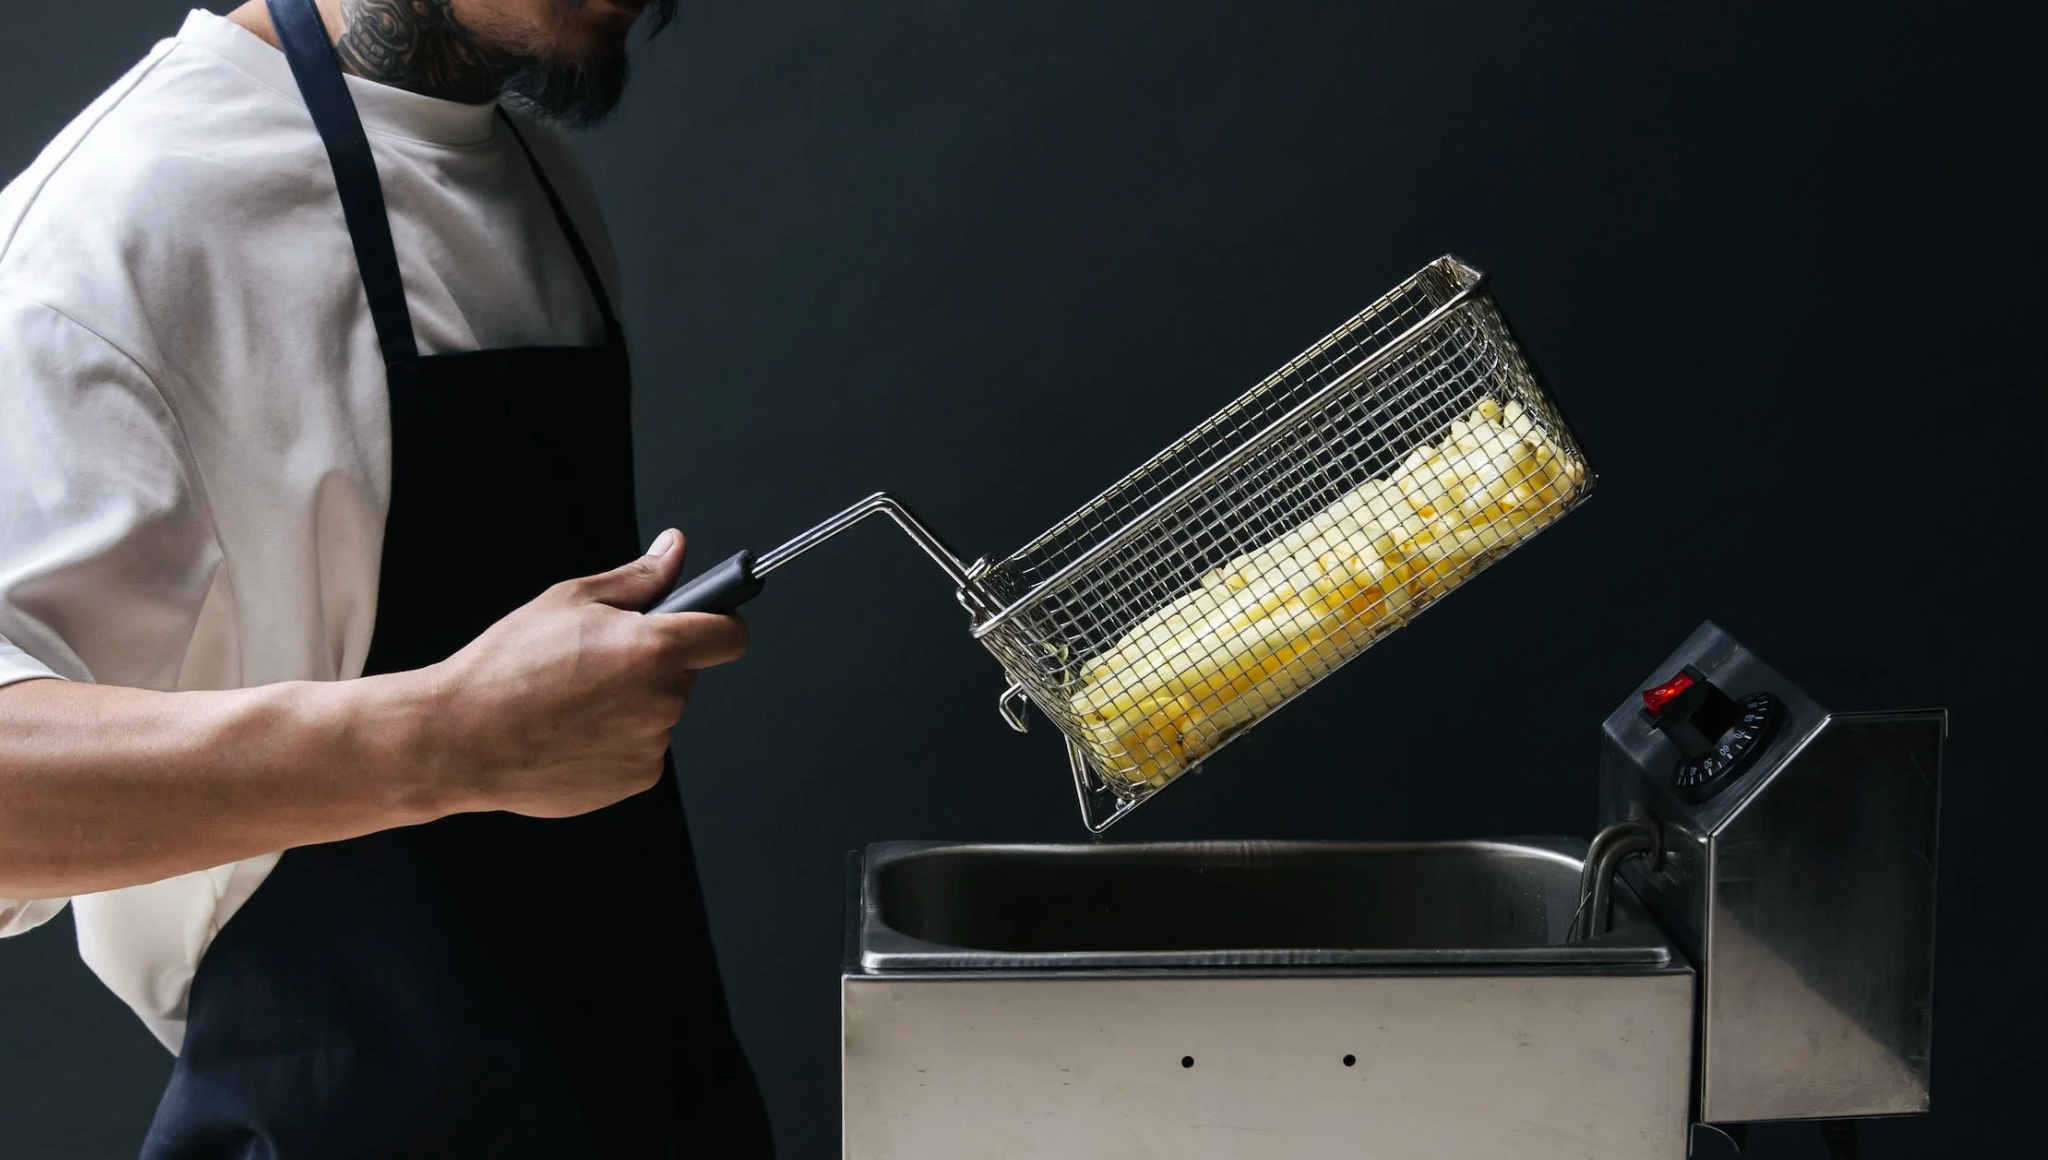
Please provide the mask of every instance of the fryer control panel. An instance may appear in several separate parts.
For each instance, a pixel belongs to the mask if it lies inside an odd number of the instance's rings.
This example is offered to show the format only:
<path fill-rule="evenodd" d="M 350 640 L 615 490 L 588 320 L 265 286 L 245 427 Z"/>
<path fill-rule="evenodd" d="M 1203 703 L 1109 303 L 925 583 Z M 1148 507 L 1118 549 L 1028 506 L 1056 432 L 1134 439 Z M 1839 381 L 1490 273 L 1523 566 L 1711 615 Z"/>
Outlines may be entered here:
<path fill-rule="evenodd" d="M 1733 783 L 1773 738 L 1784 716 L 1781 703 L 1768 692 L 1752 692 L 1736 700 L 1715 685 L 1695 667 L 1687 665 L 1666 682 L 1642 692 L 1644 718 L 1678 748 L 1681 758 L 1671 776 L 1674 790 L 1687 802 L 1701 802 Z"/>

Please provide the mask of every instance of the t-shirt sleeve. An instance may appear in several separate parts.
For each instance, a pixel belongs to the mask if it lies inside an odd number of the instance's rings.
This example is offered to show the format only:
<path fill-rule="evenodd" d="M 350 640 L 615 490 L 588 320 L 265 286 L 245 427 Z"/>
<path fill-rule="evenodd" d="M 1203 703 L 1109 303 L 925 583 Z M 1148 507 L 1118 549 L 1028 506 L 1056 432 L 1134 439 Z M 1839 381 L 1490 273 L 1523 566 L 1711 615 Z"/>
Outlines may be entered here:
<path fill-rule="evenodd" d="M 201 484 L 176 419 L 150 375 L 129 356 L 57 310 L 0 292 L 0 686 L 46 677 L 155 689 L 175 689 L 185 653 L 221 559 Z M 16 901 L 0 898 L 0 935 L 19 933 L 57 913 L 62 900 Z"/>

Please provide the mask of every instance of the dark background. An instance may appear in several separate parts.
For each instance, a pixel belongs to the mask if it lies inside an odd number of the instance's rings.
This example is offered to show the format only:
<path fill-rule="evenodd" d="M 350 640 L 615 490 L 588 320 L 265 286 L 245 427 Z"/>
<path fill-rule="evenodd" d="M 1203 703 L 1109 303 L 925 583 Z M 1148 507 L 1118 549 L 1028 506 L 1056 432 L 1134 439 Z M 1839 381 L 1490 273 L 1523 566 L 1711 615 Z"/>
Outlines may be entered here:
<path fill-rule="evenodd" d="M 1597 459 L 1604 485 L 1588 506 L 1114 831 L 1115 839 L 1206 837 L 1414 838 L 1591 831 L 1598 723 L 1691 628 L 1709 616 L 1844 709 L 1945 705 L 1954 711 L 1944 807 L 1934 1115 L 1866 1127 L 1872 1157 L 2036 1155 L 2026 1111 L 2044 1079 L 2038 851 L 2039 547 L 2044 374 L 2039 6 L 1871 2 L 1688 5 L 1070 0 L 687 2 L 678 27 L 646 49 L 627 112 L 587 145 L 623 256 L 642 387 L 638 464 L 645 527 L 683 526 L 702 561 L 769 545 L 878 486 L 903 493 L 968 554 L 1005 554 L 1431 258 L 1452 251 L 1482 268 Z M 999 670 L 970 640 L 948 584 L 898 537 L 878 525 L 784 571 L 752 613 L 756 645 L 744 664 L 704 682 L 678 746 L 731 1000 L 792 1159 L 837 1154 L 837 1011 L 844 850 L 884 838 L 1073 840 L 1082 836 L 1053 730 L 1017 738 L 994 716 Z M 132 1156 L 169 1059 L 77 963 L 68 918 L 0 947 L 0 1156 Z M 9 173 L 182 16 L 178 0 L 11 5 L 0 38 L 0 169 Z M 1761 1131 L 1752 1155 L 1819 1157 L 1810 1127 Z"/>

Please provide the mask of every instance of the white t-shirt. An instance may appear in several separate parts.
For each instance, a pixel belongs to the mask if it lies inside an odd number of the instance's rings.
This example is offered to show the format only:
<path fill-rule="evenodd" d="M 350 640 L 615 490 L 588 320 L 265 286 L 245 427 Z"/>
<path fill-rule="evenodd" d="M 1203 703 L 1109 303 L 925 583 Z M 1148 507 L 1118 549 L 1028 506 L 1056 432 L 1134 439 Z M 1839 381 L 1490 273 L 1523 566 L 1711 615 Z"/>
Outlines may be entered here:
<path fill-rule="evenodd" d="M 71 124 L 0 196 L 0 684 L 46 676 L 163 691 L 358 677 L 370 642 L 389 483 L 390 438 L 385 373 L 327 158 L 281 53 L 237 25 L 199 11 Z M 451 103 L 348 77 L 376 158 L 421 353 L 602 340 L 602 320 L 521 149 L 489 107 Z M 204 948 L 276 863 L 275 854 L 155 883 L 71 899 L 83 958 L 174 1052 L 182 1040 L 188 986 Z M 569 206 L 617 302 L 616 265 L 588 182 L 559 131 L 523 120 L 519 126 Z M 64 901 L 0 901 L 0 935 L 26 930 L 58 912 Z"/>

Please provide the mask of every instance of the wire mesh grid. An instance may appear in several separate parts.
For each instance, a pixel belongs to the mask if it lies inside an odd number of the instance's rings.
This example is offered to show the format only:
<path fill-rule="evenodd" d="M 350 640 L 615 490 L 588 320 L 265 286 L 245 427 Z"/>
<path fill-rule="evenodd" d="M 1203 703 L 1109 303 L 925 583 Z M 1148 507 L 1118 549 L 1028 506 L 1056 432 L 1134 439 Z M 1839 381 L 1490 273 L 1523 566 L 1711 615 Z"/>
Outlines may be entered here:
<path fill-rule="evenodd" d="M 974 629 L 1021 689 L 1067 736 L 1092 827 L 1099 830 L 1575 506 L 1594 485 L 1582 449 L 1486 293 L 1481 274 L 1452 257 L 1424 269 L 1053 528 L 976 579 L 995 611 Z M 1109 800 L 1091 810 L 1090 791 Z"/>

